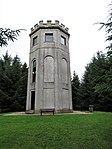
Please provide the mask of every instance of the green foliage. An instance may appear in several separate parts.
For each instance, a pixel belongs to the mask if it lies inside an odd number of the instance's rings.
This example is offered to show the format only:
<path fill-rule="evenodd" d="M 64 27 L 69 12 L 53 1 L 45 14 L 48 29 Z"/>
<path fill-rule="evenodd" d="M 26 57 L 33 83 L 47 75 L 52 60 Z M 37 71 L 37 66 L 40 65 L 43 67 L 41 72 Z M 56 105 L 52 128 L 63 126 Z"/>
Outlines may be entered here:
<path fill-rule="evenodd" d="M 102 52 L 97 52 L 97 55 L 93 57 L 90 63 L 85 67 L 86 69 L 82 80 L 80 86 L 79 94 L 80 104 L 82 108 L 87 110 L 89 106 L 90 105 L 94 105 L 94 109 L 97 110 L 108 111 L 112 111 L 112 3 L 111 1 L 109 13 L 108 15 L 107 22 L 103 22 L 97 23 L 101 25 L 101 28 L 99 29 L 105 28 L 106 34 L 106 41 L 109 41 L 109 46 L 107 47 L 108 51 L 107 54 L 103 54 Z"/>
<path fill-rule="evenodd" d="M 19 30 L 15 31 L 8 29 L 6 29 L 0 28 L 0 46 L 2 47 L 3 46 L 7 46 L 8 44 L 8 40 L 10 40 L 14 42 L 15 38 L 17 41 L 17 37 L 16 39 L 17 35 L 19 35 L 20 30 L 19 32 Z"/>
<path fill-rule="evenodd" d="M 27 90 L 27 67 L 26 63 L 22 64 L 20 61 L 20 60 L 17 55 L 13 58 L 10 58 L 12 57 L 8 55 L 8 51 L 3 57 L 3 59 L 0 59 L 0 110 L 3 111 L 18 111 L 25 110 L 25 105 Z"/>
<path fill-rule="evenodd" d="M 111 149 L 112 147 L 112 113 L 108 113 L 102 112 L 104 113 L 97 113 L 86 115 L 79 115 L 73 114 L 69 115 L 39 116 L 38 115 L 34 116 L 6 116 L 2 114 L 0 117 L 0 148 L 3 149 L 56 149 Z"/>
<path fill-rule="evenodd" d="M 19 35 L 21 31 L 21 30 L 25 30 L 24 29 L 12 30 L 8 28 L 2 29 L 4 28 L 0 28 L 0 47 L 5 46 L 9 45 L 8 44 L 8 41 L 13 41 L 14 43 L 14 40 L 17 40 L 17 36 L 19 36 Z"/>
<path fill-rule="evenodd" d="M 94 109 L 97 110 L 108 111 L 112 111 L 112 58 L 110 57 L 106 57 L 102 52 L 98 52 L 96 57 L 93 57 L 92 61 L 87 65 L 86 70 L 83 77 L 81 84 L 81 91 L 82 93 L 80 97 L 82 100 L 83 108 L 86 109 L 87 109 L 89 105 L 93 104 L 94 105 Z"/>
<path fill-rule="evenodd" d="M 73 110 L 78 109 L 78 107 L 80 103 L 79 98 L 79 94 L 80 82 L 78 76 L 78 74 L 77 76 L 74 70 L 74 72 L 72 82 L 72 100 Z"/>
<path fill-rule="evenodd" d="M 105 28 L 106 34 L 106 41 L 110 42 L 109 43 L 109 46 L 105 47 L 108 49 L 108 53 L 107 51 L 108 55 L 112 55 L 112 0 L 109 5 L 109 12 L 108 10 L 109 13 L 107 19 L 107 20 L 108 21 L 104 22 L 97 23 L 101 25 L 100 29 Z"/>
<path fill-rule="evenodd" d="M 77 97 L 75 94 L 76 91 L 76 95 L 77 94 L 77 90 L 73 87 L 72 88 L 73 101 L 79 101 L 78 102 L 79 106 L 80 104 L 80 109 L 88 110 L 89 105 L 94 105 L 94 109 L 97 110 L 108 111 L 112 111 L 112 1 L 109 6 L 110 8 L 107 20 L 107 22 L 103 22 L 97 23 L 101 25 L 101 28 L 99 29 L 105 28 L 106 34 L 106 41 L 110 42 L 109 43 L 109 46 L 107 47 L 108 51 L 106 54 L 103 54 L 103 52 L 97 52 L 97 55 L 93 57 L 91 61 L 85 68 L 86 69 L 78 90 L 78 97 L 77 100 L 75 99 L 75 95 Z M 74 107 L 74 104 L 78 104 L 74 102 L 73 105 Z"/>

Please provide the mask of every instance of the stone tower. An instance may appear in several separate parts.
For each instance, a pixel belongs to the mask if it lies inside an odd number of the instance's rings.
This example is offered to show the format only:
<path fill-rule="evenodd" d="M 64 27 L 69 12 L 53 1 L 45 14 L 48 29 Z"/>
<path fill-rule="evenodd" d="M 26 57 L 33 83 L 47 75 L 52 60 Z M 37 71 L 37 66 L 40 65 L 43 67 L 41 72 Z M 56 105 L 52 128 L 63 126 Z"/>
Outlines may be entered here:
<path fill-rule="evenodd" d="M 27 96 L 26 109 L 26 113 L 31 112 L 35 113 L 39 113 L 40 109 L 49 108 L 55 108 L 55 113 L 62 112 L 72 112 L 72 105 L 71 88 L 71 84 L 70 65 L 69 44 L 69 39 L 70 35 L 68 32 L 68 28 L 63 25 L 58 23 L 60 22 L 56 20 L 53 24 L 51 20 L 48 20 L 47 23 L 43 23 L 43 21 L 40 21 L 39 24 L 34 25 L 34 28 L 31 28 L 30 39 L 30 45 L 29 64 L 28 79 Z"/>

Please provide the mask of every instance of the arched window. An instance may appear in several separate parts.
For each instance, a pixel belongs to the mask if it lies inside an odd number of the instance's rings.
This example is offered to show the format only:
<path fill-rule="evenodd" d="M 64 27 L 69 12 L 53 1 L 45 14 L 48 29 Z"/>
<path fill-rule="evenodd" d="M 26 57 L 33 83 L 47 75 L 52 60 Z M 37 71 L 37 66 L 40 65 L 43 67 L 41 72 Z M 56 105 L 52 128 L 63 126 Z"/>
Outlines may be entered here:
<path fill-rule="evenodd" d="M 68 83 L 68 79 L 67 66 L 67 60 L 64 58 L 62 58 L 62 70 L 61 68 L 62 74 L 62 82 L 67 84 Z"/>
<path fill-rule="evenodd" d="M 51 56 L 47 56 L 46 58 L 45 56 L 44 63 L 44 82 L 54 82 L 54 58 Z"/>
<path fill-rule="evenodd" d="M 32 82 L 35 82 L 36 80 L 36 60 L 34 58 L 33 63 L 32 76 Z"/>

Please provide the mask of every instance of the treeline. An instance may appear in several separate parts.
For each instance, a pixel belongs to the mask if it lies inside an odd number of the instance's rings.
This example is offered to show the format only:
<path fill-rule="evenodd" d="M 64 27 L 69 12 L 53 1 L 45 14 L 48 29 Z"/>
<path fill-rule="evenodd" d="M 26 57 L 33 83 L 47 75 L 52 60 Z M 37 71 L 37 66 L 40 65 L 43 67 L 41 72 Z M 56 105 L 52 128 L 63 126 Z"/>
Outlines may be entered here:
<path fill-rule="evenodd" d="M 89 105 L 93 105 L 95 110 L 108 111 L 112 111 L 112 2 L 110 2 L 109 7 L 108 15 L 107 20 L 106 22 L 100 22 L 95 24 L 99 25 L 98 24 L 100 25 L 100 29 L 104 28 L 106 33 L 106 43 L 107 41 L 109 45 L 106 47 L 107 51 L 106 55 L 102 52 L 97 52 L 96 56 L 94 56 L 89 64 L 85 67 L 85 71 L 83 77 L 81 81 L 79 81 L 79 79 L 75 72 L 74 73 L 72 83 L 72 87 L 73 109 L 88 110 Z"/>
<path fill-rule="evenodd" d="M 79 79 L 75 72 L 74 73 L 72 83 L 72 91 L 73 105 L 73 109 L 82 110 L 88 110 L 89 105 L 93 105 L 95 110 L 106 111 L 112 111 L 112 56 L 107 56 L 101 52 L 97 52 L 97 55 L 93 57 L 90 63 L 86 66 L 85 71 L 83 77 L 81 81 L 79 81 Z"/>
<path fill-rule="evenodd" d="M 22 64 L 19 57 L 16 55 L 13 59 L 12 57 L 8 55 L 8 51 L 0 60 L 0 110 L 1 112 L 14 111 L 21 111 L 25 110 L 26 103 L 27 87 L 27 78 L 28 70 L 27 65 L 26 63 Z"/>
<path fill-rule="evenodd" d="M 104 54 L 101 52 L 97 52 L 96 56 L 94 56 L 89 64 L 85 67 L 85 71 L 82 80 L 80 81 L 78 76 L 74 71 L 72 82 L 72 93 L 73 109 L 76 110 L 88 110 L 89 105 L 94 105 L 94 110 L 107 111 L 112 111 L 112 55 L 108 56 Z M 17 111 L 25 111 L 26 104 L 27 88 L 27 84 L 28 70 L 27 65 L 26 63 L 22 64 L 19 57 L 17 55 L 13 58 L 6 53 L 0 60 L 0 111 L 2 112 Z"/>
<path fill-rule="evenodd" d="M 110 9 L 109 14 L 107 18 L 107 22 L 106 23 L 102 22 L 99 23 L 101 28 L 105 28 L 106 34 L 106 41 L 109 41 L 108 51 L 105 55 L 103 52 L 97 52 L 96 56 L 94 56 L 89 64 L 85 67 L 85 71 L 82 80 L 80 81 L 78 76 L 74 71 L 72 82 L 72 95 L 73 109 L 76 110 L 88 110 L 89 105 L 93 105 L 94 106 L 94 110 L 107 111 L 112 111 L 112 1 L 109 6 L 110 6 Z M 18 56 L 16 56 L 13 58 L 6 53 L 6 55 L 1 58 L 0 61 L 0 110 L 1 112 L 12 111 L 23 111 L 25 110 L 27 91 L 27 82 L 28 70 L 27 65 L 26 63 L 22 64 Z M 0 47 L 7 45 L 7 42 L 9 39 L 13 41 L 18 34 L 19 30 L 15 31 L 14 32 L 9 29 L 3 30 L 1 27 L 0 34 Z"/>

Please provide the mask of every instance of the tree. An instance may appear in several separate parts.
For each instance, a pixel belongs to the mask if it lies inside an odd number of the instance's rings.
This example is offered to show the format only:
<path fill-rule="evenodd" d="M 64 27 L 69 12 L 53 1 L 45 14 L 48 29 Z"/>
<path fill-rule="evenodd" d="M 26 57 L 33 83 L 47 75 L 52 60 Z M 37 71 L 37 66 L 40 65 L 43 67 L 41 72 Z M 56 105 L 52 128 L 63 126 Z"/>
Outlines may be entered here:
<path fill-rule="evenodd" d="M 110 42 L 109 43 L 109 44 L 110 45 L 105 48 L 109 50 L 107 51 L 106 64 L 106 72 L 107 73 L 103 74 L 103 77 L 105 81 L 104 80 L 102 84 L 100 81 L 100 83 L 96 85 L 95 90 L 96 93 L 99 93 L 100 101 L 100 105 L 103 105 L 101 106 L 105 109 L 103 110 L 110 111 L 111 111 L 112 107 L 112 82 L 111 84 L 112 80 L 112 0 L 109 5 L 109 13 L 107 19 L 107 21 L 106 22 L 102 22 L 98 23 L 101 24 L 101 28 L 99 29 L 105 28 L 106 36 L 106 41 Z"/>
<path fill-rule="evenodd" d="M 3 59 L 0 59 L 0 107 L 1 111 L 18 111 L 25 110 L 26 103 L 27 87 L 27 65 L 26 63 L 22 64 L 19 57 L 17 55 L 13 58 L 7 54 L 9 53 L 7 51 L 6 55 L 3 56 Z"/>
<path fill-rule="evenodd" d="M 107 58 L 109 57 L 107 57 L 105 63 L 106 63 L 105 72 L 106 73 L 102 74 L 103 81 L 98 84 L 96 84 L 95 88 L 95 92 L 99 95 L 99 99 L 100 107 L 105 111 L 112 111 L 112 57 Z"/>
<path fill-rule="evenodd" d="M 3 56 L 3 59 L 0 59 L 0 108 L 1 110 L 4 109 L 4 111 L 8 111 L 6 110 L 10 111 L 10 106 L 11 104 L 10 100 L 12 89 L 12 85 L 13 85 L 11 80 L 10 78 L 11 74 L 10 69 L 11 71 L 11 63 L 12 59 L 8 54 L 7 52 L 5 56 Z"/>
<path fill-rule="evenodd" d="M 91 62 L 87 65 L 86 70 L 84 74 L 83 79 L 81 83 L 81 89 L 82 95 L 81 93 L 82 104 L 84 109 L 88 109 L 86 108 L 91 104 L 95 105 L 94 106 L 94 109 L 97 110 L 108 111 L 112 111 L 112 76 L 112 58 L 110 62 L 110 58 L 106 57 L 102 52 L 97 52 L 97 53 L 96 57 L 93 57 Z"/>
<path fill-rule="evenodd" d="M 21 77 L 20 77 L 18 82 L 17 85 L 17 91 L 16 91 L 18 95 L 18 102 L 21 106 L 21 110 L 25 110 L 26 102 L 27 88 L 27 84 L 28 72 L 27 65 L 28 64 L 24 63 L 21 68 L 21 73 L 22 71 Z"/>
<path fill-rule="evenodd" d="M 72 82 L 72 101 L 73 109 L 78 109 L 79 103 L 80 105 L 79 98 L 79 91 L 80 83 L 78 75 L 74 72 L 76 71 L 74 71 Z"/>
<path fill-rule="evenodd" d="M 106 41 L 110 42 L 108 47 L 106 47 L 108 50 L 107 54 L 103 54 L 103 52 L 97 52 L 97 55 L 93 57 L 90 63 L 85 67 L 86 69 L 84 73 L 84 75 L 80 85 L 79 95 L 81 103 L 81 107 L 84 109 L 88 109 L 88 106 L 93 103 L 95 111 L 96 110 L 108 111 L 112 111 L 112 3 L 111 1 L 109 13 L 107 20 L 107 22 L 103 22 L 97 23 L 101 25 L 101 28 L 99 29 L 105 28 L 106 34 Z"/>
<path fill-rule="evenodd" d="M 17 36 L 19 36 L 19 35 L 21 31 L 21 30 L 25 30 L 24 29 L 12 30 L 8 28 L 2 29 L 4 28 L 0 28 L 0 47 L 5 46 L 9 45 L 8 44 L 8 41 L 13 41 L 14 43 L 14 40 L 17 40 Z"/>
<path fill-rule="evenodd" d="M 103 28 L 105 28 L 106 34 L 106 41 L 110 42 L 109 43 L 109 46 L 106 47 L 108 50 L 107 54 L 110 55 L 112 55 L 112 0 L 111 3 L 109 5 L 110 9 L 109 7 L 109 15 L 108 13 L 107 21 L 105 22 L 98 22 L 100 23 L 97 23 L 101 25 L 100 30 Z"/>

